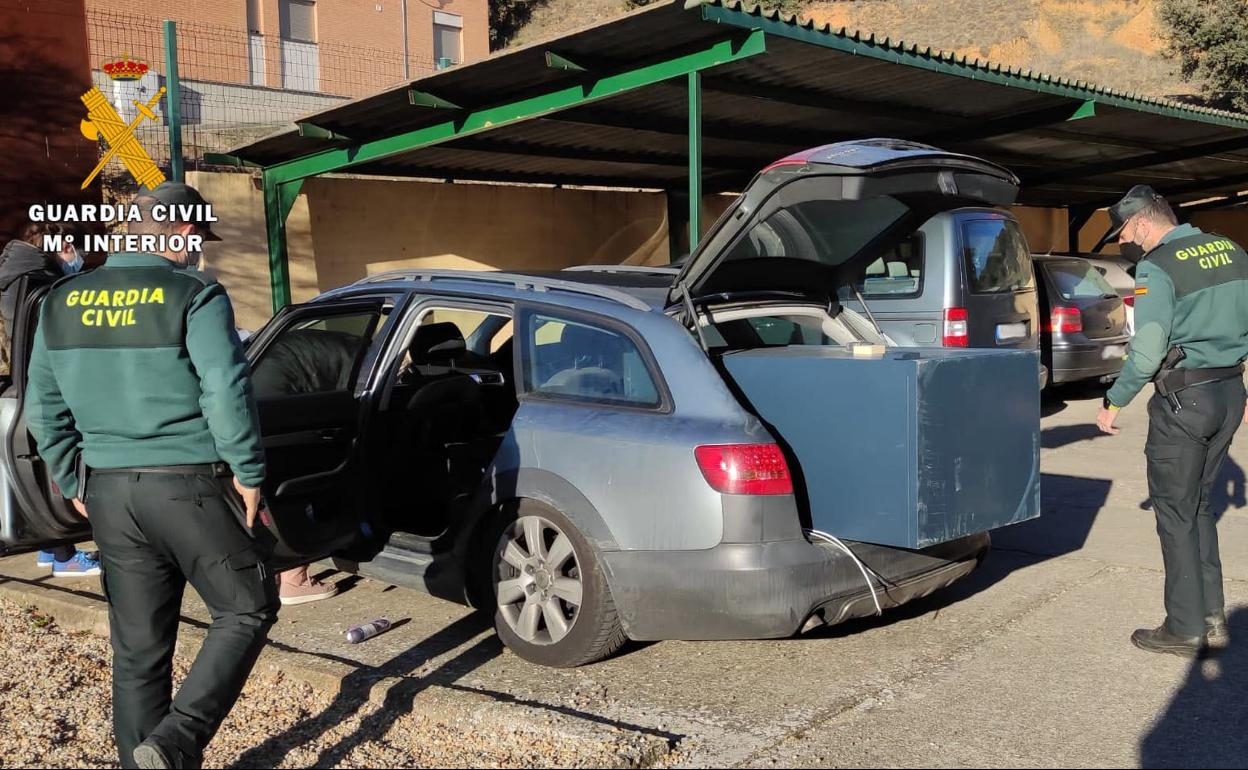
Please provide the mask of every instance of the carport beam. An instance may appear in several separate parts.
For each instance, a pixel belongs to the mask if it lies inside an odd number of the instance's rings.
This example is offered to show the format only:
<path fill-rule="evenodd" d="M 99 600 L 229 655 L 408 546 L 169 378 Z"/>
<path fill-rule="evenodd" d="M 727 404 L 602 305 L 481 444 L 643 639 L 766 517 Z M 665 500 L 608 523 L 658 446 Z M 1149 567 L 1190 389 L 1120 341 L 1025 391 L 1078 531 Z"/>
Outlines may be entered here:
<path fill-rule="evenodd" d="M 700 71 L 688 73 L 688 185 L 689 207 L 688 225 L 689 231 L 689 248 L 691 255 L 699 242 L 701 228 L 702 180 L 702 141 L 701 98 L 702 84 Z"/>
<path fill-rule="evenodd" d="M 272 175 L 266 171 L 263 178 L 263 185 L 268 243 L 272 304 L 274 314 L 292 302 L 289 270 L 286 220 L 302 187 L 303 179 L 282 183 L 276 182 Z"/>
<path fill-rule="evenodd" d="M 463 110 L 444 121 L 398 134 L 358 142 L 350 146 L 324 150 L 277 163 L 266 168 L 266 174 L 271 174 L 275 182 L 282 183 L 377 162 L 412 150 L 435 145 L 520 122 L 546 116 L 569 108 L 592 103 L 608 97 L 702 70 L 749 58 L 766 52 L 764 32 L 751 30 L 707 44 L 703 47 L 671 59 L 608 75 L 516 101 L 471 111 Z"/>

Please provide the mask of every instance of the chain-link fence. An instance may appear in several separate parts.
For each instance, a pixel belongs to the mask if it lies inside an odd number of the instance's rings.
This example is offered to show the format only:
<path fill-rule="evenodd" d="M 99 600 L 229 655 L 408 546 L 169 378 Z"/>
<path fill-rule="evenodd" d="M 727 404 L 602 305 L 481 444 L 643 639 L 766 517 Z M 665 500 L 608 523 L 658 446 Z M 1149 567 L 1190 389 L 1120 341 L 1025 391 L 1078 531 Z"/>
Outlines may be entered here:
<path fill-rule="evenodd" d="M 204 153 L 221 152 L 261 137 L 299 117 L 435 70 L 431 55 L 409 54 L 405 68 L 403 51 L 352 45 L 328 40 L 312 43 L 253 33 L 241 26 L 236 28 L 189 21 L 177 21 L 177 57 L 181 96 L 182 152 L 186 170 L 204 167 Z M 126 124 L 139 120 L 133 132 L 153 159 L 167 171 L 170 159 L 168 118 L 159 88 L 166 85 L 166 58 L 162 19 L 92 9 L 87 19 L 93 81 Z M 105 177 L 116 179 L 124 186 L 124 171 L 113 163 Z M 150 106 L 155 119 L 150 119 L 136 103 Z"/>

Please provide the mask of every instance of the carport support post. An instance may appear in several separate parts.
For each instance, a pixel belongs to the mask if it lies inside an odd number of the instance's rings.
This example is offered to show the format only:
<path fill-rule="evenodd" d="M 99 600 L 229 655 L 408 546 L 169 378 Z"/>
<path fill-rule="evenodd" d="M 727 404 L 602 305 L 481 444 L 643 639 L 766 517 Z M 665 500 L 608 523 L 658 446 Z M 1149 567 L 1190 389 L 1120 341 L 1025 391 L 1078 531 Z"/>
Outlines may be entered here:
<path fill-rule="evenodd" d="M 688 74 L 688 195 L 689 215 L 688 219 L 689 239 L 689 250 L 692 254 L 699 241 L 701 229 L 702 177 L 701 71 L 695 71 Z"/>
<path fill-rule="evenodd" d="M 178 68 L 176 22 L 165 19 L 163 28 L 166 68 L 166 117 L 169 129 L 170 175 L 172 181 L 184 182 L 181 127 L 182 127 L 180 81 Z"/>
<path fill-rule="evenodd" d="M 1093 208 L 1069 208 L 1068 213 L 1068 249 L 1071 254 L 1079 254 L 1079 235 L 1084 225 L 1088 222 L 1095 211 Z"/>
<path fill-rule="evenodd" d="M 273 313 L 277 312 L 292 302 L 291 293 L 286 226 L 286 220 L 302 187 L 303 179 L 278 184 L 269 171 L 263 173 L 263 189 L 268 243 L 270 279 Z"/>

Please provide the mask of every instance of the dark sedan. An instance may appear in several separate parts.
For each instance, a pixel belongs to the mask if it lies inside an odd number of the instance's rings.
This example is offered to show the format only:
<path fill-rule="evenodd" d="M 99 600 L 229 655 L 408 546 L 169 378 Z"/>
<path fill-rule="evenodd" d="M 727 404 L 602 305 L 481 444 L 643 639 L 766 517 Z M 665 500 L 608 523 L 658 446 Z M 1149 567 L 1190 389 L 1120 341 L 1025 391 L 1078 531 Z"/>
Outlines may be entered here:
<path fill-rule="evenodd" d="M 1041 359 L 1050 371 L 1050 383 L 1058 384 L 1091 379 L 1107 382 L 1117 377 L 1122 368 L 1130 339 L 1126 329 L 1126 316 L 1123 300 L 1094 265 L 1083 259 L 1072 257 L 1038 256 L 1034 258 L 1043 327 L 1041 337 Z"/>

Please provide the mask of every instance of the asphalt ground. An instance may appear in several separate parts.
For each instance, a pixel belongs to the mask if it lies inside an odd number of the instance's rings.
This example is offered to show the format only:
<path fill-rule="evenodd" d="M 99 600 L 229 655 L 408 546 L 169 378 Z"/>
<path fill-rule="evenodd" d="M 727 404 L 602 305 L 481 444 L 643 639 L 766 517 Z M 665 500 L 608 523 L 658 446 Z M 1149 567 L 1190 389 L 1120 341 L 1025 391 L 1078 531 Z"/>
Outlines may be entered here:
<path fill-rule="evenodd" d="M 345 574 L 324 574 L 343 588 L 337 599 L 283 609 L 258 675 L 277 670 L 332 697 L 293 723 L 283 723 L 229 760 L 237 766 L 294 759 L 315 736 L 357 716 L 346 743 L 357 747 L 385 740 L 394 720 L 407 713 L 527 729 L 559 739 L 624 741 L 630 749 L 617 755 L 621 764 L 829 767 L 928 766 L 1167 766 L 1240 767 L 1248 765 L 1248 503 L 1245 497 L 1248 439 L 1234 446 L 1215 493 L 1233 641 L 1230 649 L 1200 662 L 1139 651 L 1128 642 L 1132 630 L 1162 621 L 1162 563 L 1145 481 L 1143 447 L 1147 423 L 1143 397 L 1120 415 L 1120 436 L 1102 436 L 1094 427 L 1098 391 L 1060 390 L 1044 399 L 1042 452 L 1043 518 L 995 533 L 994 549 L 981 569 L 957 585 L 892 612 L 782 641 L 633 644 L 611 661 L 567 672 L 530 665 L 502 648 L 483 618 L 455 605 Z M 101 629 L 102 601 L 92 581 L 53 581 L 33 571 L 33 556 L 0 559 L 0 596 L 35 605 L 77 627 Z M 344 628 L 381 615 L 399 621 L 397 628 L 357 646 L 344 642 Z M 193 596 L 185 604 L 186 653 L 191 653 L 208 617 Z M 319 754 L 318 765 L 331 766 L 342 753 Z M 21 758 L 0 756 L 0 764 L 17 764 Z"/>

